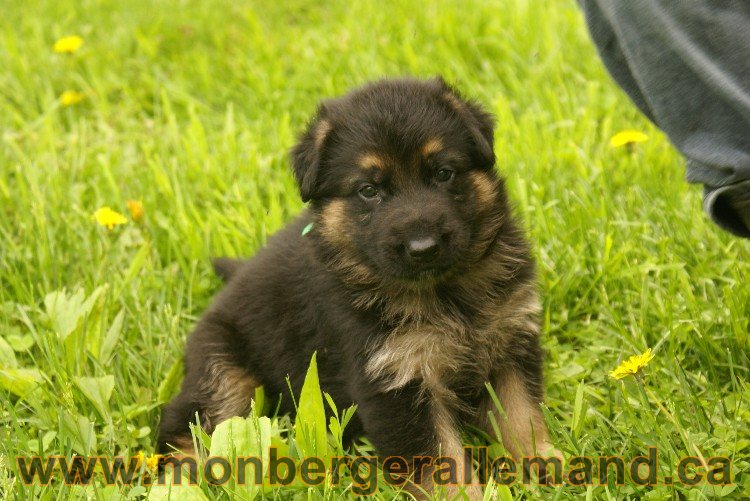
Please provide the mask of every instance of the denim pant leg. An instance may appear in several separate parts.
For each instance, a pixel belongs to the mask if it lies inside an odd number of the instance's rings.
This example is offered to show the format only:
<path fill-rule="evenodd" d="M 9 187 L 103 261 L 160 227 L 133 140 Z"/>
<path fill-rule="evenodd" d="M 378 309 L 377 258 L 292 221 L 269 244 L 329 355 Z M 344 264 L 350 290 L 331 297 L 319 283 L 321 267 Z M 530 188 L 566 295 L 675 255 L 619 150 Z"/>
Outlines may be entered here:
<path fill-rule="evenodd" d="M 665 132 L 675 146 L 687 158 L 687 180 L 705 186 L 704 207 L 716 223 L 739 236 L 750 237 L 750 0 L 580 0 L 592 38 L 607 69 L 644 114 Z"/>

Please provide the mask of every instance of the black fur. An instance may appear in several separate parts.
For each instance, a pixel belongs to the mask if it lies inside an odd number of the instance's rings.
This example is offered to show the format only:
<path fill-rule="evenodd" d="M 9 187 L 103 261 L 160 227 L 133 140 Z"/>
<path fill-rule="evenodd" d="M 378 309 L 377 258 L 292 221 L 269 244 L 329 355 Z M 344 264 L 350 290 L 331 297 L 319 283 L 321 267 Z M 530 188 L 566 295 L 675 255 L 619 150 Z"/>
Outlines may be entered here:
<path fill-rule="evenodd" d="M 212 263 L 215 272 L 223 281 L 228 281 L 231 277 L 235 275 L 245 261 L 240 259 L 224 258 L 215 258 Z"/>
<path fill-rule="evenodd" d="M 311 206 L 277 234 L 250 261 L 218 260 L 215 265 L 218 274 L 228 281 L 187 341 L 186 376 L 180 395 L 165 408 L 158 441 L 162 453 L 189 437 L 188 423 L 197 412 L 210 432 L 216 416 L 247 412 L 254 385 L 263 384 L 267 394 L 281 397 L 280 412 L 294 412 L 285 380 L 288 376 L 297 395 L 313 352 L 317 352 L 321 384 L 340 407 L 358 404 L 356 417 L 347 429 L 351 437 L 366 433 L 382 455 L 436 455 L 446 440 L 436 421 L 444 410 L 451 424 L 472 423 L 486 427 L 486 411 L 491 408 L 484 385 L 488 380 L 498 387 L 515 377 L 523 383 L 520 390 L 533 406 L 542 400 L 542 359 L 535 311 L 534 268 L 526 242 L 512 219 L 502 179 L 494 172 L 493 123 L 489 115 L 438 78 L 426 81 L 407 79 L 379 81 L 324 104 L 291 153 L 293 169 L 303 197 Z M 394 357 L 415 346 L 415 358 L 378 371 L 373 359 L 390 346 L 394 343 Z M 245 395 L 232 395 L 233 379 L 243 380 Z M 434 243 L 427 258 L 420 254 L 425 242 Z M 439 144 L 426 155 L 425 145 L 436 138 Z M 230 396 L 232 404 L 226 410 L 218 397 Z M 440 180 L 442 169 L 454 172 L 450 180 Z M 413 375 L 398 383 L 399 375 L 413 370 Z M 419 343 L 422 335 L 431 337 L 423 348 Z M 363 167 L 362 162 L 374 160 L 377 166 Z M 399 337 L 414 341 L 400 346 Z M 310 222 L 313 230 L 302 235 Z"/>

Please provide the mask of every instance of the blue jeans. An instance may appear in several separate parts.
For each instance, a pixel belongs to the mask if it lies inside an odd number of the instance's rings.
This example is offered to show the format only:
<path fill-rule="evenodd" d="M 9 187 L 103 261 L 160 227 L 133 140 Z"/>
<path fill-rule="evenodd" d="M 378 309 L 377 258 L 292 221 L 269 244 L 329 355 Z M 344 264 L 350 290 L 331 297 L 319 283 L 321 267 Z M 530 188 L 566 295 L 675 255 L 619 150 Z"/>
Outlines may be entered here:
<path fill-rule="evenodd" d="M 719 226 L 739 236 L 750 237 L 750 0 L 580 0 L 592 38 L 607 69 L 640 110 L 663 131 L 687 160 L 687 181 L 704 184 L 704 208 Z"/>

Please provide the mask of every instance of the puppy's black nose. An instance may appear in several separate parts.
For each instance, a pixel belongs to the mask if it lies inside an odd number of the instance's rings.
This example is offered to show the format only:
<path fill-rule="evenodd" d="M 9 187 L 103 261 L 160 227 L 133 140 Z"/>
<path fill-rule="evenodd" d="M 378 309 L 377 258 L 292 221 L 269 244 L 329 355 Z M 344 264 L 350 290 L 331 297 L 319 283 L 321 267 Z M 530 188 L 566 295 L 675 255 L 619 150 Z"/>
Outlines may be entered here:
<path fill-rule="evenodd" d="M 416 261 L 423 262 L 428 262 L 437 257 L 439 250 L 439 243 L 432 237 L 423 237 L 410 240 L 407 245 L 407 252 L 410 257 Z"/>

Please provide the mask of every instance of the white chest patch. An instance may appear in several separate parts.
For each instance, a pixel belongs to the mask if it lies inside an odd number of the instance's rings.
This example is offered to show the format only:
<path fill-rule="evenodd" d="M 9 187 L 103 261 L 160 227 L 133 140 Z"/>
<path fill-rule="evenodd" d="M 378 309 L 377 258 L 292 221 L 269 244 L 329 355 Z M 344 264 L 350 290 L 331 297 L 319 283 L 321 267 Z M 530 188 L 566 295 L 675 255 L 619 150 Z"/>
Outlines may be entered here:
<path fill-rule="evenodd" d="M 445 379 L 468 364 L 472 364 L 471 348 L 467 342 L 469 338 L 464 331 L 442 329 L 431 324 L 422 324 L 393 332 L 386 341 L 371 354 L 365 369 L 368 376 L 372 379 L 384 377 L 388 382 L 384 390 L 394 390 L 402 387 L 413 380 L 420 379 L 426 387 L 434 390 L 443 387 Z"/>
<path fill-rule="evenodd" d="M 509 343 L 513 343 L 516 335 L 537 335 L 539 327 L 537 318 L 540 310 L 539 300 L 532 285 L 517 290 L 490 309 L 491 313 L 483 317 L 480 325 L 470 327 L 463 323 L 453 321 L 452 316 L 437 317 L 437 321 L 413 321 L 397 327 L 382 344 L 372 350 L 364 370 L 371 380 L 381 379 L 387 382 L 383 389 L 387 391 L 401 388 L 413 380 L 421 380 L 423 387 L 435 393 L 446 391 L 446 384 L 460 373 L 470 372 L 480 380 L 488 378 L 493 367 L 506 357 Z"/>

